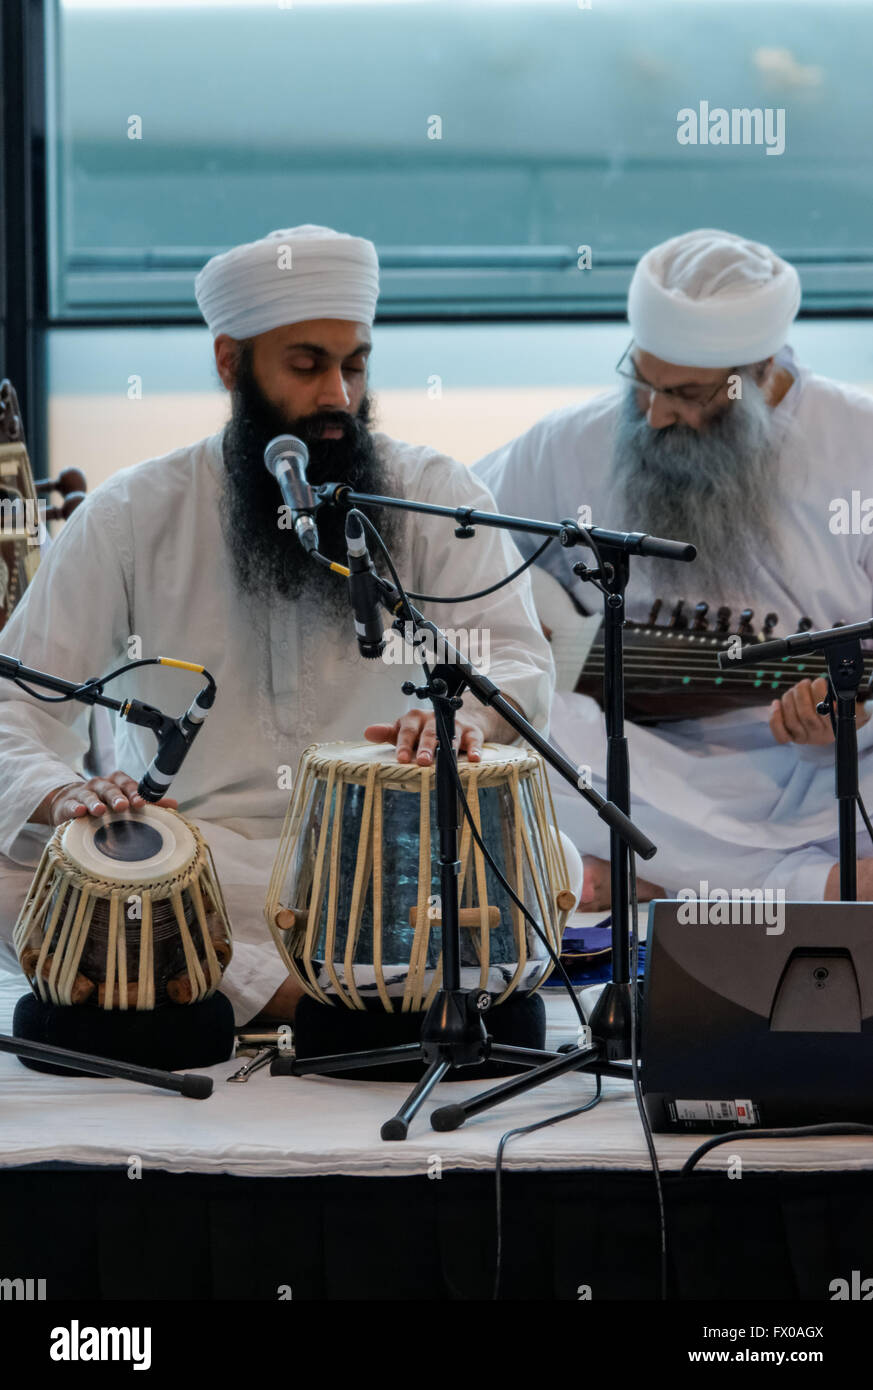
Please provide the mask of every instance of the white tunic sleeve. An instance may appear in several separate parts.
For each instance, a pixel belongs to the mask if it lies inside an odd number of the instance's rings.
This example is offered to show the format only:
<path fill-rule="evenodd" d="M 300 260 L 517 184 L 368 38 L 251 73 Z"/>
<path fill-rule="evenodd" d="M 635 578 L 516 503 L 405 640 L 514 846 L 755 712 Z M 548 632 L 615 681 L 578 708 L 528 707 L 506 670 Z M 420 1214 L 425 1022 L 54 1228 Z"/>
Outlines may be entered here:
<path fill-rule="evenodd" d="M 550 417 L 546 417 L 522 434 L 483 458 L 474 465 L 473 470 L 496 499 L 500 511 L 511 515 L 553 521 L 560 520 L 554 481 L 554 461 L 549 455 L 547 445 L 550 428 Z M 512 536 L 521 553 L 527 558 L 542 544 L 542 537 L 520 532 Z"/>
<path fill-rule="evenodd" d="M 77 509 L 41 560 L 37 573 L 0 636 L 0 651 L 30 667 L 79 683 L 125 661 L 130 630 L 125 540 L 114 508 L 97 492 Z M 49 791 L 81 775 L 89 741 L 90 707 L 76 700 L 45 704 L 5 679 L 0 684 L 0 851 L 20 863 L 33 863 L 45 838 L 45 829 L 25 824 Z M 108 686 L 108 695 L 121 695 Z"/>
<path fill-rule="evenodd" d="M 581 407 L 565 407 L 544 417 L 520 436 L 481 459 L 472 469 L 490 490 L 501 513 L 553 522 L 579 519 L 579 507 L 586 504 L 593 513 L 588 519 L 599 525 L 613 524 L 599 514 L 603 467 L 607 455 L 602 438 L 612 425 L 606 403 L 611 398 L 606 395 Z M 572 564 L 589 556 L 586 551 L 573 548 L 565 549 L 555 539 L 537 563 L 554 576 L 589 611 L 599 606 L 595 595 L 573 575 Z M 514 531 L 512 537 L 526 559 L 542 544 L 543 537 Z"/>

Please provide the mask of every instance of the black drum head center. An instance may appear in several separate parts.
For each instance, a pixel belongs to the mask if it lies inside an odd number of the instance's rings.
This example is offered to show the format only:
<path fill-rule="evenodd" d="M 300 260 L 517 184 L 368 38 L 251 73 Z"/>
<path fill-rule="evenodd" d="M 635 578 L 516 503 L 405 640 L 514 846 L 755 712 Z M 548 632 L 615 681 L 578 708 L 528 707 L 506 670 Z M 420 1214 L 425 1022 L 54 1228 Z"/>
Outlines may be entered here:
<path fill-rule="evenodd" d="M 153 827 L 141 821 L 122 819 L 99 826 L 94 836 L 94 845 L 99 852 L 109 859 L 125 862 L 136 862 L 150 859 L 162 849 L 163 839 L 160 833 Z"/>

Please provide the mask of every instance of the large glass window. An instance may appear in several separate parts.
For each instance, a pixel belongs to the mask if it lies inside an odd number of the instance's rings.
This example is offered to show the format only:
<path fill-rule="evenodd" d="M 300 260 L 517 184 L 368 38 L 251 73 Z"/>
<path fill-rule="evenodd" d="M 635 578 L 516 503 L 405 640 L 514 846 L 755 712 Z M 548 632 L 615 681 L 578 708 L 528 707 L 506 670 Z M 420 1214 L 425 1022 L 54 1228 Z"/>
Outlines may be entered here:
<path fill-rule="evenodd" d="M 577 315 L 621 310 L 631 265 L 647 246 L 693 226 L 717 225 L 768 241 L 801 267 L 807 308 L 873 308 L 873 148 L 871 140 L 873 5 L 865 0 L 522 0 L 262 0 L 210 3 L 56 0 L 49 53 L 52 313 L 57 318 L 194 320 L 193 275 L 211 253 L 303 220 L 333 225 L 374 239 L 383 263 L 382 317 Z"/>

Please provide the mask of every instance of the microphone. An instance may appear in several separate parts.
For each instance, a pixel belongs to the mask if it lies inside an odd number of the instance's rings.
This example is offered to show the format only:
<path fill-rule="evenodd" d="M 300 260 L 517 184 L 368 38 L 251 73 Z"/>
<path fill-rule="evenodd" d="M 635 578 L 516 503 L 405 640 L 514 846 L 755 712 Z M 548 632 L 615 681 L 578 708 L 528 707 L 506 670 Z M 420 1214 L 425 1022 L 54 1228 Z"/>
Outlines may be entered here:
<path fill-rule="evenodd" d="M 210 682 L 199 694 L 180 718 L 170 722 L 169 727 L 159 742 L 158 748 L 152 761 L 139 782 L 138 793 L 148 802 L 155 802 L 166 796 L 170 785 L 181 766 L 214 701 L 216 690 L 214 682 Z"/>
<path fill-rule="evenodd" d="M 867 639 L 873 637 L 873 623 L 869 619 L 861 622 L 815 631 L 803 631 L 781 638 L 743 645 L 738 651 L 730 649 L 717 652 L 718 667 L 723 670 L 739 665 L 755 664 L 777 657 L 796 655 L 826 650 L 831 647 L 842 645 L 855 639 Z"/>
<path fill-rule="evenodd" d="M 358 516 L 351 512 L 346 517 L 345 534 L 348 557 L 349 578 L 348 582 L 359 651 L 364 658 L 373 659 L 381 655 L 385 646 L 384 629 L 379 602 L 372 579 L 374 572 L 362 524 Z"/>
<path fill-rule="evenodd" d="M 309 458 L 307 446 L 298 438 L 288 434 L 275 437 L 266 447 L 264 455 L 265 466 L 277 481 L 284 501 L 290 510 L 297 539 L 307 552 L 317 551 L 319 542 L 318 531 L 313 515 L 316 505 L 316 497 L 306 475 Z"/>

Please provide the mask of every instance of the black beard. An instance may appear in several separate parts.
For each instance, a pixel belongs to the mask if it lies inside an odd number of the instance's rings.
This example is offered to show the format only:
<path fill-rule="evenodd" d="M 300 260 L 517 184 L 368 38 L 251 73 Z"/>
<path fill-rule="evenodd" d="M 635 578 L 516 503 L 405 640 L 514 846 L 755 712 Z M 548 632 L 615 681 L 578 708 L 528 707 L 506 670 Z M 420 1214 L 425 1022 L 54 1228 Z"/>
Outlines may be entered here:
<path fill-rule="evenodd" d="M 332 584 L 325 571 L 306 555 L 293 530 L 278 528 L 282 499 L 277 484 L 264 465 L 264 450 L 272 438 L 288 433 L 304 441 L 310 453 L 307 476 L 310 483 L 347 482 L 357 491 L 388 495 L 394 490 L 388 471 L 378 457 L 370 430 L 371 399 L 365 396 L 355 416 L 342 411 L 324 411 L 297 418 L 290 417 L 266 398 L 254 376 L 250 348 L 241 348 L 236 384 L 232 394 L 232 414 L 223 434 L 225 480 L 220 502 L 222 525 L 239 588 L 263 601 L 278 596 L 289 600 L 316 597 L 323 612 L 348 616 L 349 602 L 345 584 L 338 580 Z M 345 516 L 343 509 L 327 505 L 318 512 L 319 552 L 336 561 L 346 563 Z M 387 509 L 369 509 L 397 565 L 403 562 L 400 545 L 402 513 Z M 342 439 L 321 439 L 324 426 L 343 428 Z M 371 542 L 377 569 L 383 568 Z"/>

